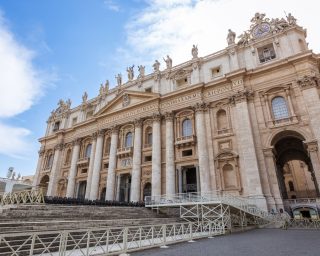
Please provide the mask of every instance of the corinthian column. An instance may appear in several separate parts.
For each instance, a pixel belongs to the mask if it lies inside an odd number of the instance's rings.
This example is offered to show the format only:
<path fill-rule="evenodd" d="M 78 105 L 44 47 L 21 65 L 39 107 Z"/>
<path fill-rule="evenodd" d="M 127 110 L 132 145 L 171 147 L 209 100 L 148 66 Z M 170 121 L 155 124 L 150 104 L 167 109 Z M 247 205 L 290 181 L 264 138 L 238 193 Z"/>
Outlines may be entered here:
<path fill-rule="evenodd" d="M 318 149 L 318 145 L 317 141 L 309 141 L 311 142 L 306 142 L 307 146 L 307 148 L 312 165 L 313 169 L 311 173 L 316 182 L 315 183 L 317 193 L 319 193 L 320 189 L 320 162 Z"/>
<path fill-rule="evenodd" d="M 107 178 L 106 198 L 106 200 L 114 200 L 115 182 L 115 173 L 117 160 L 117 156 L 118 136 L 118 127 L 113 127 L 112 132 L 111 138 L 111 142 L 109 158 L 109 166 Z"/>
<path fill-rule="evenodd" d="M 198 150 L 199 167 L 200 177 L 200 188 L 201 192 L 207 192 L 211 190 L 210 177 L 209 169 L 210 171 L 209 162 L 208 150 L 207 146 L 206 129 L 204 117 L 204 111 L 206 111 L 206 106 L 207 105 L 198 103 L 195 107 L 196 115 L 195 113 L 196 125 L 197 144 Z"/>
<path fill-rule="evenodd" d="M 86 192 L 85 197 L 86 199 L 90 199 L 91 188 L 92 178 L 94 164 L 94 160 L 96 149 L 97 134 L 96 132 L 92 134 L 92 144 L 90 156 L 89 163 L 88 173 L 87 180 Z"/>
<path fill-rule="evenodd" d="M 43 148 L 41 148 L 38 153 L 39 153 L 39 157 L 37 165 L 36 173 L 34 177 L 33 184 L 32 183 L 33 188 L 32 188 L 33 190 L 38 186 L 40 174 L 43 162 L 44 152 L 45 152 Z"/>
<path fill-rule="evenodd" d="M 142 140 L 142 121 L 140 120 L 136 120 L 135 122 L 134 143 L 133 161 L 132 168 L 132 172 L 131 191 L 130 195 L 131 197 L 130 201 L 136 202 L 140 201 L 140 193 L 141 173 L 141 160 Z"/>
<path fill-rule="evenodd" d="M 175 173 L 174 152 L 174 143 L 173 122 L 173 114 L 171 113 L 166 113 L 165 120 L 166 118 L 166 194 L 169 195 L 175 194 L 175 182 L 176 184 L 175 177 Z"/>
<path fill-rule="evenodd" d="M 79 157 L 80 147 L 81 139 L 76 139 L 73 143 L 73 149 L 72 153 L 71 166 L 69 171 L 67 188 L 66 197 L 74 197 L 75 179 L 77 171 L 77 164 Z"/>
<path fill-rule="evenodd" d="M 98 130 L 98 134 L 94 159 L 94 164 L 92 176 L 91 186 L 90 195 L 90 199 L 92 200 L 96 200 L 98 197 L 99 181 L 100 177 L 100 173 L 102 160 L 103 148 L 104 134 L 104 130 L 100 130 L 99 132 Z"/>
<path fill-rule="evenodd" d="M 153 196 L 157 196 L 161 195 L 161 118 L 160 114 L 154 114 L 153 119 L 152 140 L 152 188 L 151 195 Z"/>
<path fill-rule="evenodd" d="M 55 149 L 53 163 L 50 174 L 49 184 L 48 185 L 47 196 L 55 196 L 57 187 L 57 181 L 60 169 L 59 170 L 60 164 L 60 160 L 61 152 L 63 148 L 63 144 L 62 143 L 57 145 L 56 144 Z"/>

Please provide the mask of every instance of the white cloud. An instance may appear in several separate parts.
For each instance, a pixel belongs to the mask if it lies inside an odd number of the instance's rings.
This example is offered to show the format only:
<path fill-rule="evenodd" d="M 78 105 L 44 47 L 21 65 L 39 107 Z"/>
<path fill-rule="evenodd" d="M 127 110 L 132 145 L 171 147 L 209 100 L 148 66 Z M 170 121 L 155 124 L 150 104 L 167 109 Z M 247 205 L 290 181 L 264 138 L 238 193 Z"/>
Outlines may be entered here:
<path fill-rule="evenodd" d="M 197 44 L 199 49 L 199 55 L 203 56 L 224 49 L 227 45 L 226 38 L 229 27 L 239 35 L 250 27 L 250 21 L 256 12 L 265 12 L 268 18 L 285 17 L 284 11 L 292 13 L 298 20 L 298 24 L 308 29 L 308 40 L 310 43 L 310 47 L 319 52 L 320 35 L 318 33 L 317 25 L 320 21 L 317 8 L 308 7 L 305 2 L 297 0 L 287 0 L 283 1 L 271 0 L 266 1 L 246 0 L 241 1 L 235 0 L 152 0 L 147 2 L 147 7 L 143 9 L 134 17 L 130 21 L 126 26 L 127 36 L 127 43 L 126 47 L 119 48 L 118 61 L 124 66 L 132 63 L 139 64 L 145 64 L 149 66 L 148 70 L 155 59 L 161 60 L 168 53 L 173 59 L 174 64 L 178 64 L 184 61 L 191 59 L 191 49 L 193 44 Z M 162 61 L 162 68 L 166 67 Z"/>
<path fill-rule="evenodd" d="M 112 11 L 119 12 L 120 10 L 120 6 L 117 4 L 112 0 L 105 0 L 104 3 L 107 8 Z"/>
<path fill-rule="evenodd" d="M 44 87 L 49 81 L 55 79 L 53 76 L 40 72 L 34 66 L 32 62 L 35 56 L 34 52 L 24 46 L 16 40 L 6 24 L 0 9 L 0 89 L 0 139 L 1 143 L 0 150 L 0 154 L 20 158 L 25 156 L 32 150 L 28 139 L 30 131 L 26 129 L 5 124 L 5 120 L 15 116 L 29 109 L 43 93 Z"/>
<path fill-rule="evenodd" d="M 26 157 L 33 148 L 29 148 L 32 147 L 27 141 L 28 135 L 30 135 L 30 131 L 26 129 L 18 127 L 11 126 L 0 123 L 0 141 L 1 139 L 0 154 L 1 154 L 16 158 L 22 158 Z"/>

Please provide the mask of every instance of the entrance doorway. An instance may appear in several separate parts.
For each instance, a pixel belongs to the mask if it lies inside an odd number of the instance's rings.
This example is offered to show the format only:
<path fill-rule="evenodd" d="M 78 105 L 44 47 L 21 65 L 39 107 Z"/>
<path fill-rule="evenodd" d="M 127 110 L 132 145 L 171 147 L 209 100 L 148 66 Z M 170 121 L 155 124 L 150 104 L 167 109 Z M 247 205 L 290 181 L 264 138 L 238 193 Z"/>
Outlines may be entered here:
<path fill-rule="evenodd" d="M 147 196 L 151 196 L 151 182 L 150 184 L 149 182 L 145 184 L 143 191 L 143 201 L 145 201 L 145 197 Z"/>
<path fill-rule="evenodd" d="M 46 175 L 42 177 L 39 184 L 40 189 L 42 189 L 43 193 L 44 196 L 45 194 L 46 196 L 48 187 L 49 181 L 49 177 L 50 176 Z"/>
<path fill-rule="evenodd" d="M 129 202 L 130 198 L 131 179 L 131 175 L 129 174 L 121 174 L 120 177 L 120 184 L 119 197 L 119 201 L 122 202 Z"/>
<path fill-rule="evenodd" d="M 192 166 L 190 167 L 183 167 L 182 172 L 182 192 L 185 193 L 197 192 L 198 191 L 197 172 L 196 167 Z"/>
<path fill-rule="evenodd" d="M 319 192 L 317 188 L 316 180 L 312 164 L 307 151 L 303 142 L 304 138 L 300 135 L 294 132 L 288 132 L 287 134 L 283 132 L 274 145 L 274 151 L 276 162 L 278 182 L 282 198 L 285 199 L 314 198 L 318 196 Z"/>
<path fill-rule="evenodd" d="M 85 198 L 86 188 L 87 182 L 85 181 L 80 181 L 78 186 L 78 190 L 77 197 L 79 199 L 83 199 Z"/>

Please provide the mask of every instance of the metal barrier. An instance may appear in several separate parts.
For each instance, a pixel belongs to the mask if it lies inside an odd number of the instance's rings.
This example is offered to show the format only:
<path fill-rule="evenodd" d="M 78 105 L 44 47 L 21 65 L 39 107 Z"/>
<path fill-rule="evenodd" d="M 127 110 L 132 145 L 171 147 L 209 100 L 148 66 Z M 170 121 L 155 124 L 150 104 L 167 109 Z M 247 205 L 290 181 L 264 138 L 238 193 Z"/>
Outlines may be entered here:
<path fill-rule="evenodd" d="M 44 196 L 42 190 L 27 190 L 29 191 L 14 192 L 10 193 L 6 193 L 2 195 L 0 195 L 0 204 L 1 206 L 6 205 L 16 204 L 35 203 L 44 203 Z"/>
<path fill-rule="evenodd" d="M 145 203 L 146 207 L 156 208 L 160 207 L 179 206 L 183 205 L 206 204 L 224 204 L 229 205 L 243 211 L 262 218 L 268 217 L 269 213 L 261 209 L 252 203 L 252 200 L 227 194 L 222 194 L 218 191 L 212 191 L 210 192 L 201 192 L 183 193 L 170 195 L 152 196 L 147 196 L 145 199 Z"/>
<path fill-rule="evenodd" d="M 0 235 L 0 255 L 57 255 L 61 256 L 78 255 L 115 255 L 148 248 L 163 246 L 174 243 L 193 240 L 194 239 L 208 237 L 225 234 L 227 228 L 221 223 L 191 223 L 179 223 L 158 225 L 154 225 L 131 227 L 114 227 L 101 229 L 74 230 L 70 231 L 41 232 L 27 233 L 19 233 L 4 235 Z"/>
<path fill-rule="evenodd" d="M 309 219 L 289 219 L 284 222 L 283 227 L 285 229 L 291 228 L 294 229 L 320 229 L 320 221 L 319 219 L 315 220 Z"/>

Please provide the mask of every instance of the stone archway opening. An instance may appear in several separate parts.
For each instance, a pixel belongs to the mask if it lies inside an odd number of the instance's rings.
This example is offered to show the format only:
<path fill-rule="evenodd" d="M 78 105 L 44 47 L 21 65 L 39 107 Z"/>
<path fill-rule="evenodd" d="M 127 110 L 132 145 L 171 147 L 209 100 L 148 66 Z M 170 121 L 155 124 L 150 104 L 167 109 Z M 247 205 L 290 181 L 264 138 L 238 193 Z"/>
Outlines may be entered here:
<path fill-rule="evenodd" d="M 151 196 L 151 189 L 152 187 L 150 182 L 149 182 L 145 184 L 143 190 L 143 201 L 145 201 L 145 197 L 150 196 Z"/>
<path fill-rule="evenodd" d="M 49 177 L 50 176 L 46 175 L 42 177 L 39 184 L 40 189 L 42 189 L 44 195 L 48 194 L 47 193 L 48 186 L 49 182 Z"/>
<path fill-rule="evenodd" d="M 304 138 L 298 133 L 291 131 L 284 131 L 286 132 L 279 133 L 273 140 L 274 153 L 276 164 L 278 183 L 282 199 L 290 199 L 313 198 L 319 196 L 318 188 L 312 164 L 305 146 L 303 142 Z"/>

